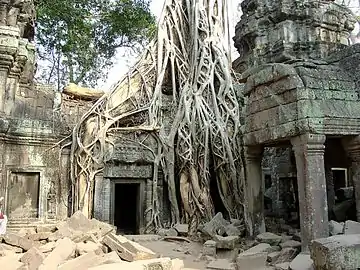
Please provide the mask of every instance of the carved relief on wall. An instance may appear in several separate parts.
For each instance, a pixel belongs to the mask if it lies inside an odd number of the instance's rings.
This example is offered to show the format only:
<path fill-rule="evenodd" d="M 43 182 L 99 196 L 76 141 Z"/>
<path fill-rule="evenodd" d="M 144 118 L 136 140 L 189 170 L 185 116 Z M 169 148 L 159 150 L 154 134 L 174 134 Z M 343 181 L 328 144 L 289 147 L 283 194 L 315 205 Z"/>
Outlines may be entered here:
<path fill-rule="evenodd" d="M 55 183 L 56 182 L 52 181 L 50 182 L 50 186 L 47 198 L 47 218 L 50 219 L 55 219 L 56 215 L 56 188 Z"/>

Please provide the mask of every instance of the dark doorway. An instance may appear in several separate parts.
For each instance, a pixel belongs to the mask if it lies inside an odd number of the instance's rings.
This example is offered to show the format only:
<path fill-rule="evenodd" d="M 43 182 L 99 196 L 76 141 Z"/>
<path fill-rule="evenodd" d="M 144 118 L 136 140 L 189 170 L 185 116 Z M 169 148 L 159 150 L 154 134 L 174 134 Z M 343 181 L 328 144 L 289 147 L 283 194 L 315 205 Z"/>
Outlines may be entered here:
<path fill-rule="evenodd" d="M 117 228 L 117 233 L 124 234 L 138 234 L 139 232 L 138 218 L 139 214 L 139 198 L 140 184 L 132 183 L 116 183 L 115 186 L 114 197 L 115 195 L 114 206 L 114 224 Z"/>
<path fill-rule="evenodd" d="M 340 169 L 334 168 L 332 170 L 334 186 L 335 191 L 339 190 L 338 189 L 347 187 L 347 171 L 346 169 L 338 168 Z"/>

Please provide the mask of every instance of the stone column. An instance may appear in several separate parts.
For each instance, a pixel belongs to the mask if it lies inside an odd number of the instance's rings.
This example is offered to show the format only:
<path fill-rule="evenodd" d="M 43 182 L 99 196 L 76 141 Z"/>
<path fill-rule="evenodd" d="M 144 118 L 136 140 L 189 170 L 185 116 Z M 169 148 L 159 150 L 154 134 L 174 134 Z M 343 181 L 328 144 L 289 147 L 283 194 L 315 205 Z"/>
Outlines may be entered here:
<path fill-rule="evenodd" d="M 28 42 L 29 41 L 22 39 L 24 40 L 20 40 L 19 45 L 19 49 L 14 63 L 9 71 L 9 72 L 6 84 L 6 89 L 4 110 L 6 115 L 11 115 L 14 109 L 15 103 L 15 96 L 18 91 L 19 85 L 20 76 L 28 58 L 28 53 L 26 46 Z"/>
<path fill-rule="evenodd" d="M 360 222 L 360 136 L 355 136 L 357 137 L 348 138 L 344 139 L 343 142 L 344 147 L 351 161 L 351 168 L 352 179 L 354 187 L 354 191 L 355 195 L 356 205 L 357 221 Z"/>
<path fill-rule="evenodd" d="M 8 6 L 10 2 L 10 0 L 0 0 L 0 25 L 6 25 L 7 21 Z"/>
<path fill-rule="evenodd" d="M 14 55 L 19 54 L 19 29 L 16 27 L 0 26 L 0 114 L 4 114 L 5 100 L 7 83 L 7 79 L 9 74 L 10 68 L 12 67 L 14 60 Z M 0 1 L 1 6 L 1 0 Z"/>
<path fill-rule="evenodd" d="M 153 189 L 153 183 L 152 179 L 148 179 L 146 180 L 146 184 L 145 193 L 146 191 L 145 198 L 145 210 L 146 214 L 144 219 L 145 223 L 145 227 L 151 220 L 151 215 L 152 215 L 151 211 L 147 211 L 152 207 Z"/>
<path fill-rule="evenodd" d="M 10 55 L 0 54 L 0 114 L 4 114 L 5 112 L 5 104 L 6 92 L 7 80 L 9 71 L 9 67 L 10 67 L 13 61 L 13 57 Z"/>
<path fill-rule="evenodd" d="M 299 195 L 300 220 L 302 243 L 302 251 L 305 252 L 309 251 L 308 245 L 312 239 L 329 237 L 328 212 L 324 159 L 325 145 L 326 135 L 312 134 L 305 134 L 291 139 L 295 155 L 297 170 L 298 191 Z"/>
<path fill-rule="evenodd" d="M 60 200 L 60 204 L 58 208 L 56 219 L 59 220 L 63 220 L 71 214 L 71 208 L 70 199 L 71 193 L 70 172 L 69 174 L 70 168 L 70 154 L 71 152 L 69 148 L 64 148 L 61 153 L 61 157 L 60 180 L 60 192 L 59 196 Z"/>
<path fill-rule="evenodd" d="M 245 191 L 246 197 L 246 209 L 247 229 L 250 236 L 255 236 L 258 234 L 265 232 L 264 209 L 264 183 L 262 179 L 262 166 L 261 166 L 263 151 L 263 146 L 247 146 L 245 150 L 246 160 L 246 187 Z"/>

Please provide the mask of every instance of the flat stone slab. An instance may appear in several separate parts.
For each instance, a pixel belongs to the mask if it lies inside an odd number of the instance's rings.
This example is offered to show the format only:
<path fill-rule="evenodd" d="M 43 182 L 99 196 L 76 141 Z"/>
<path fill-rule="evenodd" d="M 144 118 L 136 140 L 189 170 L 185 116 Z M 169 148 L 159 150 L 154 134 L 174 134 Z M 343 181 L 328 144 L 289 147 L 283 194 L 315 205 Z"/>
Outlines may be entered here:
<path fill-rule="evenodd" d="M 355 234 L 360 234 L 360 223 L 353 221 L 349 220 L 345 222 L 344 230 L 344 234 L 348 235 Z"/>
<path fill-rule="evenodd" d="M 272 248 L 270 244 L 264 243 L 260 243 L 262 244 L 259 244 L 243 252 L 244 253 L 256 253 L 267 252 L 265 253 L 272 251 Z"/>
<path fill-rule="evenodd" d="M 209 263 L 206 267 L 208 269 L 225 270 L 235 270 L 235 265 L 228 260 L 224 259 L 218 259 L 210 262 Z"/>
<path fill-rule="evenodd" d="M 216 234 L 213 238 L 213 239 L 216 243 L 216 247 L 219 249 L 229 249 L 231 250 L 235 248 L 236 246 L 240 241 L 240 240 L 239 236 L 228 236 L 224 237 L 217 235 Z"/>
<path fill-rule="evenodd" d="M 348 269 L 356 269 L 360 267 L 360 234 L 358 235 L 338 235 L 327 238 L 317 239 L 312 242 L 310 246 L 311 253 L 311 257 L 314 262 L 315 269 L 329 270 Z"/>
<path fill-rule="evenodd" d="M 178 232 L 179 236 L 187 236 L 188 234 L 188 224 L 176 224 L 174 227 L 174 229 Z"/>
<path fill-rule="evenodd" d="M 331 236 L 342 234 L 344 233 L 344 223 L 339 223 L 335 221 L 331 220 L 329 223 L 329 231 Z"/>
<path fill-rule="evenodd" d="M 267 256 L 267 252 L 251 253 L 244 252 L 240 254 L 239 254 L 236 260 L 237 268 L 239 270 L 255 270 L 264 269 L 266 265 Z"/>
<path fill-rule="evenodd" d="M 290 264 L 290 270 L 314 270 L 314 266 L 313 261 L 310 256 L 310 254 L 308 254 L 300 253 Z"/>
<path fill-rule="evenodd" d="M 266 243 L 272 245 L 278 245 L 282 240 L 282 236 L 277 235 L 269 232 L 267 232 L 257 235 L 256 240 L 261 243 Z"/>

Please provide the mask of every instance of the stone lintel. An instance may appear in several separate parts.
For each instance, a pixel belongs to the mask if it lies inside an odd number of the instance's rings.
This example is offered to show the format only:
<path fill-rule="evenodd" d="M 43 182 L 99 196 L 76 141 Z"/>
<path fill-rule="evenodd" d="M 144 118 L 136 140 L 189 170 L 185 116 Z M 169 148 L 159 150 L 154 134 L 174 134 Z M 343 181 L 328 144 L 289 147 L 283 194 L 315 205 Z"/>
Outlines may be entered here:
<path fill-rule="evenodd" d="M 318 238 L 329 237 L 328 214 L 328 210 L 326 186 L 324 158 L 326 136 L 322 134 L 312 134 L 308 133 L 292 138 L 291 141 L 295 154 L 297 170 L 297 175 L 299 198 L 300 219 L 302 240 L 302 250 L 306 252 L 310 241 Z"/>

